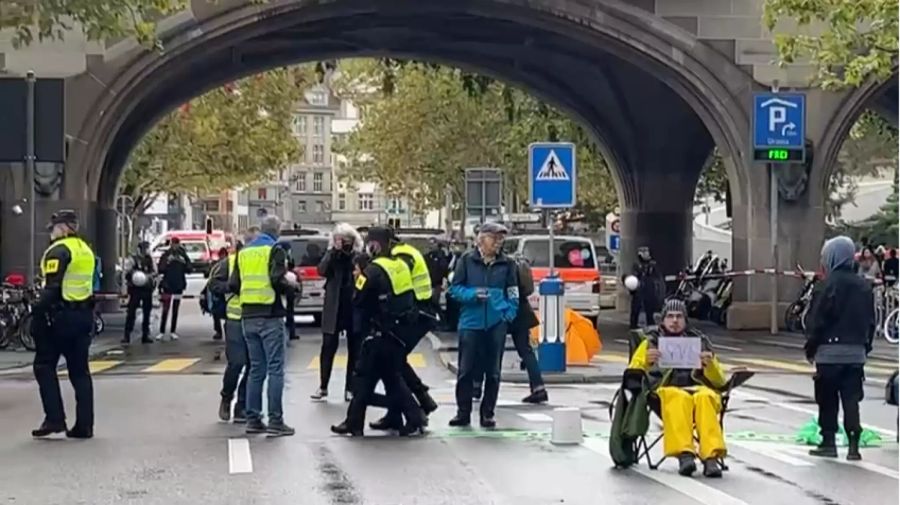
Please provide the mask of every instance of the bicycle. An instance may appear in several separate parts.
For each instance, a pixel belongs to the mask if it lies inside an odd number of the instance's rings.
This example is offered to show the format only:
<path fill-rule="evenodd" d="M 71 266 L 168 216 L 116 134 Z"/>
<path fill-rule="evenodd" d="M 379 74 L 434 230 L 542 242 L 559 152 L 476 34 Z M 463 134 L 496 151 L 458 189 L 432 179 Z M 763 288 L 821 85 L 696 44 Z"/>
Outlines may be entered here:
<path fill-rule="evenodd" d="M 806 280 L 796 300 L 789 305 L 784 314 L 784 323 L 786 330 L 794 332 L 801 332 L 806 330 L 806 318 L 810 308 L 813 291 L 818 279 L 816 273 L 808 274 L 803 270 L 802 266 L 798 264 L 795 271 Z"/>
<path fill-rule="evenodd" d="M 890 344 L 898 344 L 900 341 L 898 326 L 898 317 L 900 317 L 900 308 L 898 308 L 898 291 L 897 287 L 889 287 L 885 289 L 883 296 L 882 315 L 886 313 L 887 315 L 884 319 L 883 324 L 879 324 L 879 329 L 881 334 Z"/>
<path fill-rule="evenodd" d="M 0 339 L 0 349 L 5 348 L 11 344 L 15 344 L 33 352 L 37 348 L 31 332 L 32 304 L 38 295 L 35 287 L 22 287 L 5 284 L 0 287 Z"/>

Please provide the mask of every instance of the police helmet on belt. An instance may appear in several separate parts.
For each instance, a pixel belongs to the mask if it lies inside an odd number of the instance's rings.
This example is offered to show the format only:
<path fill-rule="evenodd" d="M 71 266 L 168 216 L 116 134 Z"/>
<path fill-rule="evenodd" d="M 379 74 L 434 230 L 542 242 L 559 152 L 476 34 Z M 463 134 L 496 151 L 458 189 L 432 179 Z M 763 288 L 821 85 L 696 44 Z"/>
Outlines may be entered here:
<path fill-rule="evenodd" d="M 47 230 L 52 230 L 55 225 L 61 224 L 65 224 L 74 230 L 78 228 L 78 217 L 74 210 L 59 210 L 51 215 L 50 221 L 47 226 Z"/>

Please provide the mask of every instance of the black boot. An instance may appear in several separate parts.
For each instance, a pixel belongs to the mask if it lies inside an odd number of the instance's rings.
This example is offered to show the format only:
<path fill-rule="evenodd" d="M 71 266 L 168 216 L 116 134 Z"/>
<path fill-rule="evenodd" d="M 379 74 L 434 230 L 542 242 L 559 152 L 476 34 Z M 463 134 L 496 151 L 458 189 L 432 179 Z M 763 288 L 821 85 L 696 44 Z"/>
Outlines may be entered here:
<path fill-rule="evenodd" d="M 449 421 L 449 426 L 454 427 L 467 427 L 471 425 L 471 419 L 469 415 L 458 414 Z"/>
<path fill-rule="evenodd" d="M 546 389 L 542 389 L 536 391 L 525 397 L 522 401 L 524 403 L 539 404 L 548 402 L 549 398 Z"/>
<path fill-rule="evenodd" d="M 370 428 L 381 431 L 401 430 L 404 426 L 402 418 L 389 414 L 376 421 L 369 424 Z"/>
<path fill-rule="evenodd" d="M 354 437 L 362 437 L 363 433 L 362 429 L 354 429 L 350 428 L 347 422 L 343 420 L 339 425 L 331 426 L 331 431 L 336 434 L 341 435 L 348 435 Z"/>
<path fill-rule="evenodd" d="M 76 425 L 70 430 L 65 431 L 68 438 L 81 439 L 89 439 L 93 437 L 93 432 L 92 428 L 87 428 Z"/>
<path fill-rule="evenodd" d="M 678 473 L 683 476 L 691 476 L 696 470 L 696 465 L 694 455 L 691 453 L 686 452 L 681 454 L 678 458 L 679 464 L 679 468 Z"/>
<path fill-rule="evenodd" d="M 714 458 L 710 458 L 703 461 L 703 475 L 708 478 L 718 478 L 722 477 L 722 470 L 721 466 L 718 461 Z"/>
<path fill-rule="evenodd" d="M 426 416 L 430 414 L 438 409 L 438 404 L 428 392 L 427 390 L 419 392 L 415 395 L 418 402 Z"/>
<path fill-rule="evenodd" d="M 849 444 L 848 453 L 846 459 L 849 461 L 859 461 L 862 459 L 861 455 L 859 451 L 860 433 L 848 433 L 848 440 Z"/>
<path fill-rule="evenodd" d="M 823 439 L 819 446 L 809 451 L 809 454 L 813 456 L 833 458 L 837 458 L 837 451 L 835 441 L 835 433 L 822 433 Z"/>
<path fill-rule="evenodd" d="M 220 403 L 218 414 L 220 420 L 224 422 L 228 422 L 231 418 L 231 399 L 229 398 L 222 397 Z"/>

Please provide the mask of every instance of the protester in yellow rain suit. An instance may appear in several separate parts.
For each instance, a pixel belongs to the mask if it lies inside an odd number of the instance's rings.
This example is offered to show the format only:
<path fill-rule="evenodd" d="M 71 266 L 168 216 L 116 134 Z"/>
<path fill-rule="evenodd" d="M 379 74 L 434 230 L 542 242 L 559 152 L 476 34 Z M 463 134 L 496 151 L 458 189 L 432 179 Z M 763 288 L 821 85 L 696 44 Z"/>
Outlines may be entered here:
<path fill-rule="evenodd" d="M 708 338 L 698 331 L 687 328 L 685 303 L 679 300 L 668 300 L 665 306 L 661 325 L 648 331 L 647 337 L 634 352 L 629 368 L 642 369 L 648 373 L 651 384 L 660 400 L 663 425 L 664 452 L 667 457 L 677 457 L 679 462 L 679 474 L 690 477 L 696 470 L 695 459 L 696 450 L 693 437 L 695 425 L 699 441 L 699 456 L 704 466 L 703 474 L 707 477 L 721 477 L 722 470 L 717 458 L 724 457 L 726 451 L 719 416 L 722 408 L 721 395 L 716 391 L 725 385 L 726 381 L 723 369 L 713 352 Z M 657 364 L 660 355 L 657 345 L 659 336 L 701 337 L 702 341 L 701 363 L 703 368 L 699 370 L 677 369 L 661 369 Z"/>

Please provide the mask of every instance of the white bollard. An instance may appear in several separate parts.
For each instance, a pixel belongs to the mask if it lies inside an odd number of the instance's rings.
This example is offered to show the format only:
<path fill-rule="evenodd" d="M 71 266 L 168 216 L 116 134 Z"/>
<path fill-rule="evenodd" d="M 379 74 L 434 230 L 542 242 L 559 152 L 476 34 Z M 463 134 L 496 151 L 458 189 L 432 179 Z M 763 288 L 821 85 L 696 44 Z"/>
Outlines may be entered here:
<path fill-rule="evenodd" d="M 553 417 L 551 443 L 557 445 L 574 445 L 582 443 L 583 439 L 582 424 L 580 409 L 573 407 L 564 407 L 560 408 L 555 408 L 553 412 Z"/>

